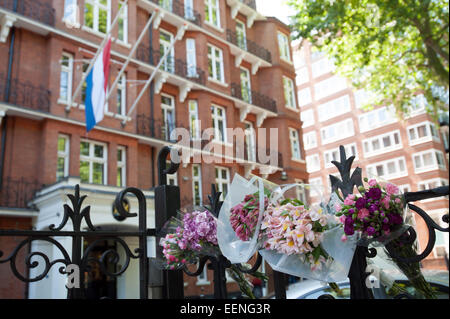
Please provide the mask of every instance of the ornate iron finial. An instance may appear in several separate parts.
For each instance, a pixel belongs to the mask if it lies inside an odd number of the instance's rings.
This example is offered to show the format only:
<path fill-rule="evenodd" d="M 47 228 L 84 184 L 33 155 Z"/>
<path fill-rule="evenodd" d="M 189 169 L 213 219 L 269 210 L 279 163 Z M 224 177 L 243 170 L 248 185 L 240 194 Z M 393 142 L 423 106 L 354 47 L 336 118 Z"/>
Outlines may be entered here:
<path fill-rule="evenodd" d="M 171 151 L 171 147 L 166 146 L 161 149 L 161 150 L 158 155 L 158 160 L 157 164 L 158 164 L 159 185 L 167 185 L 167 175 L 176 173 L 180 165 L 175 163 L 171 160 L 169 168 L 167 168 L 167 164 L 166 162 L 169 155 Z"/>
<path fill-rule="evenodd" d="M 223 204 L 223 201 L 220 201 L 220 197 L 222 193 L 223 192 L 217 192 L 215 184 L 212 184 L 211 189 L 211 195 L 208 195 L 208 197 L 210 204 L 210 210 L 213 215 L 214 215 L 217 219 L 221 208 Z"/>
<path fill-rule="evenodd" d="M 339 147 L 340 151 L 340 162 L 332 161 L 332 162 L 338 169 L 341 176 L 341 180 L 331 174 L 330 177 L 332 188 L 332 193 L 339 189 L 341 190 L 344 197 L 348 195 L 353 193 L 354 187 L 363 186 L 362 177 L 362 172 L 361 168 L 357 167 L 353 172 L 350 178 L 350 172 L 355 156 L 351 156 L 350 158 L 346 158 L 345 148 L 342 145 Z"/>

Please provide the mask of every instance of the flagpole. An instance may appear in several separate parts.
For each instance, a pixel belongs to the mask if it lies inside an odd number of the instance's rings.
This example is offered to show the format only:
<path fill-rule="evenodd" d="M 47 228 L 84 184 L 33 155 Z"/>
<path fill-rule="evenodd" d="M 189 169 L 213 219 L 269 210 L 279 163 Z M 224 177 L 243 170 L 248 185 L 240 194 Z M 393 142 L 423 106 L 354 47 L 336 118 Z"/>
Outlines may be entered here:
<path fill-rule="evenodd" d="M 122 4 L 122 5 L 115 18 L 113 22 L 101 43 L 94 57 L 91 61 L 87 70 L 82 76 L 82 80 L 78 85 L 75 91 L 75 92 L 70 99 L 68 104 L 66 107 L 66 112 L 70 112 L 71 107 L 74 100 L 80 92 L 82 86 L 85 81 L 88 74 L 90 73 L 94 66 L 95 62 L 111 37 L 112 30 L 113 30 L 118 22 L 121 15 L 124 9 L 127 5 L 129 0 L 125 0 Z"/>
<path fill-rule="evenodd" d="M 153 72 L 151 76 L 147 81 L 144 87 L 141 91 L 139 95 L 130 109 L 126 117 L 122 122 L 122 125 L 125 125 L 127 120 L 132 112 L 133 112 L 140 100 L 152 81 L 158 72 L 163 62 L 165 61 L 171 50 L 174 46 L 176 41 L 184 36 L 184 32 L 185 32 L 187 28 L 187 24 L 185 24 L 179 30 L 177 34 L 171 42 L 168 49 L 160 60 L 158 64 Z"/>
<path fill-rule="evenodd" d="M 105 107 L 112 93 L 118 84 L 122 75 L 123 75 L 133 56 L 144 36 L 147 30 L 150 26 L 154 19 L 154 18 L 160 14 L 160 12 L 157 8 L 155 12 L 148 21 L 137 40 L 132 49 L 125 62 L 117 76 L 116 79 L 111 87 L 108 91 L 108 93 L 104 103 L 103 107 Z M 152 30 L 149 31 L 152 32 Z"/>

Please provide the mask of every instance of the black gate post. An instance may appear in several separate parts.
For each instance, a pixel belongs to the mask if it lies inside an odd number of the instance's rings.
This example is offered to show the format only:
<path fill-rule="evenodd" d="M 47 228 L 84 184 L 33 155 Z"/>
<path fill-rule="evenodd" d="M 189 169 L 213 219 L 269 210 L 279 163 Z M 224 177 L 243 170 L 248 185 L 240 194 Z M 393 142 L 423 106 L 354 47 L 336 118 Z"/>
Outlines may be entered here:
<path fill-rule="evenodd" d="M 273 270 L 273 280 L 274 284 L 275 298 L 278 299 L 285 299 L 287 298 L 286 291 L 286 274 Z"/>
<path fill-rule="evenodd" d="M 176 216 L 177 212 L 180 208 L 180 190 L 178 186 L 167 185 L 167 174 L 174 174 L 178 169 L 179 165 L 172 162 L 169 168 L 166 168 L 166 161 L 171 149 L 166 146 L 159 152 L 158 158 L 159 186 L 155 188 L 155 225 L 158 232 L 170 218 Z M 181 270 L 171 271 L 163 270 L 163 298 L 168 299 L 184 299 L 183 273 Z M 162 258 L 162 247 L 157 244 L 156 253 L 157 258 Z"/>

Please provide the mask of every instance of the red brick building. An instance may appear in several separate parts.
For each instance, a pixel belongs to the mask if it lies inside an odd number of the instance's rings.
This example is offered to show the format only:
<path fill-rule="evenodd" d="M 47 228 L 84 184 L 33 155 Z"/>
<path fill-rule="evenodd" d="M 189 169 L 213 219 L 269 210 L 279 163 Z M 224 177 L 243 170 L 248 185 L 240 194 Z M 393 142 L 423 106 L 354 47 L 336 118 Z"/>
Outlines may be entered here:
<path fill-rule="evenodd" d="M 347 156 L 356 155 L 353 166 L 362 168 L 363 176 L 377 176 L 396 184 L 404 191 L 416 191 L 449 185 L 448 139 L 448 129 L 440 131 L 435 123 L 426 112 L 426 102 L 422 95 L 418 95 L 416 100 L 411 102 L 411 112 L 408 118 L 398 119 L 387 106 L 375 106 L 371 111 L 365 111 L 361 108 L 369 98 L 368 93 L 363 90 L 358 91 L 351 87 L 350 81 L 335 74 L 333 62 L 322 53 L 314 50 L 308 42 L 301 46 L 294 44 L 294 58 L 297 75 L 297 84 L 303 132 L 303 143 L 306 153 L 306 159 L 310 184 L 323 185 L 326 190 L 331 190 L 329 175 L 338 174 L 338 170 L 330 161 L 339 160 L 339 145 L 345 146 Z M 449 253 L 448 235 L 437 231 L 437 241 L 432 254 L 422 262 L 424 267 L 446 269 L 445 255 Z M 442 221 L 442 216 L 449 211 L 449 198 L 440 198 L 417 203 L 441 226 L 447 225 Z M 428 241 L 428 231 L 422 218 L 415 213 L 414 219 L 419 238 L 419 250 L 423 251 Z"/>
<path fill-rule="evenodd" d="M 245 0 L 129 0 L 112 32 L 113 41 L 109 85 L 113 84 L 142 31 L 152 15 L 156 15 L 106 105 L 105 118 L 90 132 L 86 134 L 83 90 L 69 106 L 70 99 L 119 10 L 119 0 L 0 0 L 0 142 L 0 228 L 43 229 L 49 225 L 60 223 L 63 204 L 67 203 L 66 193 L 72 192 L 75 184 L 80 183 L 82 193 L 89 196 L 85 203 L 92 206 L 92 220 L 95 225 L 117 229 L 136 226 L 133 222 L 121 224 L 114 220 L 111 213 L 112 202 L 120 189 L 131 186 L 143 189 L 148 199 L 149 223 L 154 219 L 153 187 L 157 186 L 157 171 L 156 158 L 161 147 L 171 144 L 169 133 L 176 127 L 186 128 L 194 139 L 200 139 L 207 128 L 213 127 L 213 134 L 202 146 L 210 142 L 217 147 L 212 152 L 193 147 L 185 158 L 176 175 L 169 178 L 169 183 L 180 185 L 182 205 L 202 204 L 206 202 L 212 183 L 225 194 L 235 173 L 247 176 L 252 172 L 279 184 L 307 180 L 306 165 L 301 139 L 302 134 L 288 27 L 276 19 L 263 16 L 257 12 L 254 1 Z M 55 267 L 42 282 L 26 285 L 14 280 L 7 264 L 0 264 L 0 297 L 65 298 L 64 280 Z M 139 289 L 131 289 L 136 282 L 137 264 L 131 264 L 129 273 L 111 284 L 116 298 L 136 298 Z M 185 296 L 212 294 L 212 273 L 206 273 L 198 278 L 185 277 Z M 227 135 L 226 127 L 245 129 L 245 147 L 238 152 L 233 136 Z M 259 128 L 278 128 L 278 134 L 266 135 L 273 143 L 259 142 Z M 157 75 L 132 112 L 128 113 L 153 71 Z M 58 252 L 42 243 L 33 243 L 31 250 L 40 249 L 56 259 Z M 6 256 L 17 242 L 0 238 L 0 248 Z M 156 68 L 160 58 L 169 49 L 169 55 L 160 68 Z M 268 163 L 256 155 L 265 152 L 274 160 Z M 201 154 L 203 161 L 194 163 L 194 154 Z M 216 159 L 216 163 L 202 165 L 207 159 Z M 237 286 L 230 282 L 229 291 L 237 291 Z M 174 48 L 169 43 L 176 37 Z M 60 241 L 67 247 L 71 243 Z"/>

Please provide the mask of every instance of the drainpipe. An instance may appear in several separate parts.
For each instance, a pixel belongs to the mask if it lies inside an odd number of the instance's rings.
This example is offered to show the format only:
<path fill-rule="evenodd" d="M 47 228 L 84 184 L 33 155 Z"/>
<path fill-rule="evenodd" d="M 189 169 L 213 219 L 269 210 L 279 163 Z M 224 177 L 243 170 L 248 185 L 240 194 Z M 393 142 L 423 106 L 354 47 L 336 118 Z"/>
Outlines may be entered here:
<path fill-rule="evenodd" d="M 150 92 L 149 90 L 150 98 L 150 121 L 153 121 L 154 117 L 154 82 L 152 81 L 150 85 Z M 155 179 L 155 166 L 154 164 L 155 150 L 153 146 L 151 149 L 151 161 L 152 183 L 152 187 L 155 187 L 156 180 Z M 150 64 L 154 65 L 153 64 L 152 46 L 153 36 L 153 22 L 152 22 L 149 28 L 149 46 Z M 151 127 L 151 132 L 152 136 L 155 136 L 155 133 L 154 122 L 151 122 L 150 129 Z"/>

